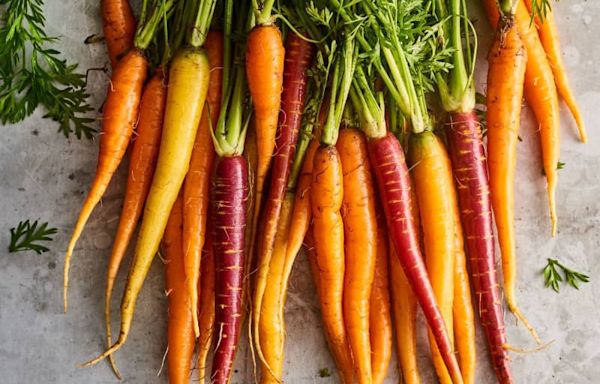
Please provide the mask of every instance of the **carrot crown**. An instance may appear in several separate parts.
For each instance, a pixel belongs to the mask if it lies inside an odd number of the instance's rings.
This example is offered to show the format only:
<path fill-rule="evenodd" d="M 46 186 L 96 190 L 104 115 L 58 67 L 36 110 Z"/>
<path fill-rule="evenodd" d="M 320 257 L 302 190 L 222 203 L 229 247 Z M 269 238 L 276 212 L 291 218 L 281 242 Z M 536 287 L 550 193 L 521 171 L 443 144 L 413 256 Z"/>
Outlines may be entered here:
<path fill-rule="evenodd" d="M 256 19 L 257 25 L 267 25 L 271 23 L 272 19 L 271 15 L 275 0 L 252 0 L 252 6 L 254 14 Z"/>

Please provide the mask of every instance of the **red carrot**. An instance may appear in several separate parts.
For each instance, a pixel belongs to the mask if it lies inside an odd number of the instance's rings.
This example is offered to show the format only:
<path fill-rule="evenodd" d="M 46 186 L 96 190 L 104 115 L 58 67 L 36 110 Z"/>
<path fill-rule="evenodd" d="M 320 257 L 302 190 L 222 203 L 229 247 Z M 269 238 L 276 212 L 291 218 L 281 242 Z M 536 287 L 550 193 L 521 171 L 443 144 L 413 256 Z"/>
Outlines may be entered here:
<path fill-rule="evenodd" d="M 212 369 L 211 383 L 224 384 L 228 383 L 240 333 L 242 306 L 242 289 L 244 273 L 243 269 L 245 248 L 246 202 L 248 198 L 248 173 L 246 160 L 241 156 L 222 157 L 217 161 L 213 182 L 211 200 L 213 227 L 212 241 L 215 258 L 216 281 L 215 292 L 215 330 L 217 337 Z"/>
<path fill-rule="evenodd" d="M 487 340 L 494 368 L 499 380 L 504 383 L 512 381 L 508 354 L 504 347 L 506 340 L 503 309 L 497 280 L 495 264 L 495 249 L 492 220 L 488 173 L 480 126 L 475 113 L 454 113 L 450 115 L 450 121 L 446 132 L 452 164 L 458 192 L 461 218 L 466 240 L 472 283 L 478 311 Z"/>

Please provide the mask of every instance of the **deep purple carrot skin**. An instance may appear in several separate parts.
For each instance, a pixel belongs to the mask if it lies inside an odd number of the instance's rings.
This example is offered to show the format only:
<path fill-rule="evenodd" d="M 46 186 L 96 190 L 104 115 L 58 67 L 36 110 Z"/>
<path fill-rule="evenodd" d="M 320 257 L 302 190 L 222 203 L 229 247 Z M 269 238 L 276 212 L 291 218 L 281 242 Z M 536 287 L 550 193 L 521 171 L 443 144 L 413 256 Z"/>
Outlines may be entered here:
<path fill-rule="evenodd" d="M 473 111 L 468 113 L 451 113 L 447 124 L 446 135 L 454 174 L 459 195 L 460 212 L 467 243 L 467 251 L 470 262 L 471 276 L 482 326 L 486 335 L 493 365 L 499 382 L 504 384 L 513 382 L 510 369 L 508 351 L 503 347 L 506 343 L 504 316 L 495 267 L 495 253 L 488 173 L 481 129 L 476 113 Z"/>
<path fill-rule="evenodd" d="M 213 179 L 211 200 L 212 228 L 212 241 L 215 260 L 215 328 L 216 342 L 211 375 L 211 384 L 228 384 L 239 337 L 242 314 L 242 293 L 244 273 L 245 246 L 246 206 L 248 198 L 248 168 L 245 158 L 240 156 L 218 158 Z"/>
<path fill-rule="evenodd" d="M 285 57 L 283 79 L 283 88 L 281 98 L 281 108 L 279 116 L 278 129 L 276 139 L 274 156 L 271 173 L 271 183 L 263 217 L 272 223 L 273 230 L 265 230 L 260 252 L 272 249 L 275 238 L 275 231 L 280 213 L 292 163 L 299 131 L 301 124 L 306 95 L 307 71 L 311 64 L 314 49 L 312 44 L 293 32 L 288 34 L 285 44 Z M 265 223 L 266 227 L 271 224 Z"/>
<path fill-rule="evenodd" d="M 393 134 L 389 133 L 384 137 L 371 140 L 369 144 L 369 156 L 376 177 L 380 199 L 384 208 L 389 234 L 398 257 L 408 280 L 423 311 L 442 357 L 451 376 L 460 378 L 460 369 L 456 358 L 453 352 L 452 346 L 429 280 L 419 245 L 419 238 L 415 223 L 413 210 L 410 174 L 406 164 L 404 154 L 399 142 Z"/>

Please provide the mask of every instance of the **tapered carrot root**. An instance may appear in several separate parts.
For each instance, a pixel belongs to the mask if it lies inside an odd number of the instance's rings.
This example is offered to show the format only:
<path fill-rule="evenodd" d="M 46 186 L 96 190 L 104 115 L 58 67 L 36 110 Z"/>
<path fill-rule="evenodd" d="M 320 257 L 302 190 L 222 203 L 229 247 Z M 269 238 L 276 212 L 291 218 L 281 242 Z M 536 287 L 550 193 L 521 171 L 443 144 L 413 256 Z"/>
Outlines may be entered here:
<path fill-rule="evenodd" d="M 371 350 L 372 382 L 375 384 L 382 384 L 386 377 L 392 353 L 392 326 L 390 292 L 389 282 L 390 278 L 389 273 L 389 262 L 388 237 L 385 225 L 385 220 L 382 212 L 378 212 L 377 221 L 377 251 L 374 277 L 370 301 L 370 310 L 369 317 Z"/>
<path fill-rule="evenodd" d="M 137 119 L 143 84 L 146 78 L 148 63 L 143 53 L 138 50 L 131 50 L 122 60 L 121 64 L 113 72 L 103 112 L 102 129 L 96 174 L 88 194 L 84 202 L 66 252 L 64 270 L 64 290 L 63 295 L 65 313 L 68 307 L 67 298 L 70 262 L 76 244 L 95 206 L 99 203 L 123 157 L 129 143 Z"/>
<path fill-rule="evenodd" d="M 375 209 L 375 196 L 371 170 L 368 158 L 366 140 L 362 132 L 355 129 L 342 129 L 336 145 L 340 157 L 343 175 L 343 197 L 342 214 L 344 230 L 344 250 L 345 266 L 343 294 L 343 301 L 344 321 L 357 375 L 357 382 L 362 383 L 372 383 L 371 350 L 369 327 L 370 303 L 377 253 L 377 223 Z"/>
<path fill-rule="evenodd" d="M 195 341 L 190 303 L 185 280 L 185 272 L 183 258 L 182 234 L 183 228 L 182 209 L 182 196 L 180 195 L 174 204 L 166 227 L 162 242 L 165 264 L 166 290 L 169 304 L 167 333 L 168 337 L 168 347 L 167 360 L 169 383 L 182 384 L 189 382 L 191 361 L 194 350 Z"/>
<path fill-rule="evenodd" d="M 145 206 L 133 260 L 121 304 L 121 330 L 117 342 L 99 356 L 83 365 L 88 366 L 95 364 L 121 348 L 126 341 L 130 331 L 134 315 L 136 301 L 157 250 L 166 226 L 169 214 L 183 183 L 189 164 L 194 140 L 199 123 L 208 87 L 209 64 L 206 54 L 202 49 L 188 48 L 177 53 L 171 63 L 169 74 L 169 87 L 159 154 L 156 169 Z"/>
<path fill-rule="evenodd" d="M 130 156 L 129 171 L 122 210 L 120 219 L 107 269 L 107 280 L 105 292 L 105 319 L 108 347 L 112 346 L 112 337 L 110 313 L 110 305 L 114 283 L 121 263 L 141 214 L 149 190 L 157 159 L 161 135 L 167 90 L 166 81 L 162 70 L 158 69 L 145 87 L 140 104 L 139 119 L 136 130 L 137 135 L 134 140 Z M 114 361 L 111 355 L 111 363 L 115 369 Z"/>
<path fill-rule="evenodd" d="M 264 361 L 266 357 L 262 350 L 261 335 L 270 336 L 270 332 L 259 332 L 257 328 L 261 322 L 260 318 L 262 314 L 263 298 L 270 276 L 277 276 L 278 281 L 283 277 L 279 274 L 273 274 L 270 270 L 274 249 L 275 240 L 281 229 L 286 232 L 283 236 L 287 236 L 287 226 L 282 229 L 279 222 L 281 212 L 284 202 L 289 175 L 300 127 L 306 94 L 307 69 L 311 63 L 312 51 L 312 45 L 294 33 L 290 33 L 286 41 L 286 52 L 283 76 L 283 92 L 281 96 L 281 109 L 273 159 L 273 166 L 271 172 L 271 182 L 264 208 L 262 229 L 258 246 L 258 268 L 253 301 L 254 341 L 263 366 L 263 376 L 269 376 L 276 380 L 281 380 L 280 376 L 272 377 L 274 372 L 268 372 L 271 365 L 270 361 Z M 285 251 L 286 245 L 281 240 L 280 245 L 280 257 L 285 258 Z M 283 350 L 276 353 L 268 353 L 272 356 L 277 356 L 280 361 L 283 357 Z M 275 283 L 271 288 L 282 287 L 280 283 Z M 280 345 L 266 340 L 267 345 Z M 274 362 L 275 366 L 282 366 L 282 362 Z"/>
<path fill-rule="evenodd" d="M 315 152 L 311 192 L 311 200 L 313 219 L 313 232 L 316 257 L 320 278 L 320 299 L 323 322 L 329 346 L 339 372 L 340 380 L 344 383 L 352 383 L 354 374 L 353 364 L 348 342 L 345 326 L 343 310 L 343 296 L 345 264 L 344 249 L 344 230 L 341 213 L 343 194 L 343 178 L 340 158 L 335 146 L 322 146 Z"/>
<path fill-rule="evenodd" d="M 101 0 L 101 9 L 103 24 L 103 32 L 108 52 L 112 67 L 114 68 L 122 57 L 133 47 L 133 43 L 136 26 L 136 22 L 128 0 Z"/>
<path fill-rule="evenodd" d="M 216 127 L 220 110 L 223 60 L 223 36 L 221 32 L 210 31 L 207 36 L 205 47 L 210 65 L 210 73 L 209 88 L 206 99 L 206 108 L 204 108 L 196 136 L 187 175 L 184 183 L 183 192 L 184 209 L 183 213 L 184 225 L 183 239 L 184 261 L 188 291 L 192 308 L 198 308 L 198 282 L 200 277 L 201 257 L 206 231 L 206 221 L 209 204 L 209 188 L 214 156 L 214 147 L 212 142 L 211 131 L 212 127 Z M 199 325 L 197 311 L 193 311 L 194 327 L 195 336 L 199 336 Z"/>
<path fill-rule="evenodd" d="M 558 92 L 562 97 L 567 105 L 577 125 L 579 135 L 580 139 L 583 143 L 587 142 L 587 135 L 582 115 L 569 83 L 565 66 L 563 62 L 559 36 L 554 17 L 554 13 L 551 8 L 546 10 L 543 20 L 540 20 L 539 16 L 535 16 L 535 23 L 538 29 L 538 34 L 551 67 Z M 531 13 L 531 0 L 525 0 L 525 3 Z"/>
<path fill-rule="evenodd" d="M 509 308 L 525 325 L 538 342 L 539 337 L 517 306 L 515 294 L 516 272 L 516 260 L 514 222 L 514 186 L 516 162 L 516 150 L 520 120 L 522 89 L 528 55 L 517 28 L 509 19 L 506 24 L 498 28 L 488 58 L 489 66 L 487 83 L 488 87 L 487 102 L 488 151 L 491 197 L 502 257 L 505 297 Z M 484 269 L 480 273 L 487 273 Z"/>
<path fill-rule="evenodd" d="M 398 140 L 389 132 L 386 136 L 369 141 L 369 150 L 371 162 L 377 180 L 379 195 L 384 207 L 388 231 L 392 240 L 395 251 L 405 272 L 407 278 L 421 306 L 444 362 L 454 383 L 463 383 L 458 363 L 452 349 L 452 345 L 433 292 L 421 254 L 413 213 L 410 178 L 402 150 Z"/>
<path fill-rule="evenodd" d="M 393 248 L 393 244 L 390 244 L 389 257 L 394 323 L 396 334 L 396 341 L 398 362 L 399 370 L 403 380 L 407 384 L 420 384 L 421 382 L 417 362 L 417 348 L 416 325 L 417 301 L 413 293 L 399 260 Z"/>
<path fill-rule="evenodd" d="M 411 135 L 409 157 L 413 168 L 412 172 L 418 203 L 421 225 L 423 230 L 426 258 L 426 264 L 432 287 L 447 329 L 451 344 L 454 338 L 453 325 L 453 311 L 455 256 L 455 225 L 454 218 L 457 207 L 450 162 L 441 140 L 431 132 L 426 131 L 422 133 Z M 441 383 L 448 383 L 452 382 L 436 344 L 436 340 L 430 331 L 430 343 L 435 368 Z"/>
<path fill-rule="evenodd" d="M 200 299 L 198 311 L 198 315 L 200 328 L 200 333 L 198 340 L 197 364 L 199 381 L 203 384 L 206 380 L 206 373 L 207 357 L 211 348 L 214 333 L 215 315 L 215 263 L 214 254 L 212 246 L 212 238 L 209 234 L 206 238 L 203 250 L 201 266 L 200 293 Z M 206 232 L 211 234 L 210 227 Z"/>
<path fill-rule="evenodd" d="M 248 197 L 248 172 L 246 160 L 242 156 L 221 157 L 216 162 L 212 189 L 211 212 L 213 223 L 213 249 L 215 257 L 215 302 L 216 306 L 215 319 L 216 344 L 213 361 L 211 376 L 211 382 L 217 384 L 225 384 L 229 382 L 233 362 L 240 333 L 242 310 L 242 296 L 244 273 L 246 210 L 246 204 Z"/>
<path fill-rule="evenodd" d="M 471 279 L 478 312 L 492 359 L 492 363 L 499 381 L 503 383 L 512 381 L 508 353 L 504 347 L 506 340 L 503 308 L 496 275 L 495 252 L 490 195 L 490 190 L 485 153 L 483 145 L 481 128 L 475 112 L 468 113 L 455 113 L 450 115 L 446 133 L 459 198 L 460 214 L 464 229 L 470 265 Z"/>
<path fill-rule="evenodd" d="M 254 253 L 254 240 L 263 197 L 264 185 L 274 151 L 283 82 L 284 60 L 285 52 L 280 31 L 277 26 L 272 25 L 258 25 L 248 34 L 246 56 L 246 71 L 249 91 L 252 98 L 254 110 L 254 117 L 257 145 L 257 162 L 254 212 L 252 225 L 251 252 Z"/>
<path fill-rule="evenodd" d="M 455 338 L 455 344 L 459 357 L 459 363 L 465 384 L 475 384 L 475 379 L 476 358 L 475 329 L 473 307 L 469 277 L 467 273 L 466 258 L 464 247 L 463 232 L 460 220 L 458 209 L 455 209 L 455 259 L 454 282 L 453 318 Z"/>

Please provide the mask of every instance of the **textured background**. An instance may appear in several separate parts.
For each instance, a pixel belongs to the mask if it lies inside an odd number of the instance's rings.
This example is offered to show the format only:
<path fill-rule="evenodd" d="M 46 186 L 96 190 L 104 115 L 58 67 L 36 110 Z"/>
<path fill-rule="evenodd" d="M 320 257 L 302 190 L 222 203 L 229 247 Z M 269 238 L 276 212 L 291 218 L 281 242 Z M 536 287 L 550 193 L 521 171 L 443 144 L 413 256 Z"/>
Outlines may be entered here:
<path fill-rule="evenodd" d="M 97 144 L 87 141 L 67 140 L 57 133 L 55 124 L 42 118 L 41 110 L 17 126 L 1 127 L 0 154 L 0 324 L 0 382 L 7 384 L 36 383 L 115 383 L 115 379 L 106 363 L 87 369 L 76 369 L 76 364 L 94 356 L 103 349 L 102 306 L 106 261 L 118 220 L 125 179 L 124 166 L 117 174 L 102 203 L 95 211 L 77 247 L 71 275 L 70 312 L 63 315 L 61 301 L 63 254 L 79 208 L 92 178 L 97 154 Z M 528 108 L 524 110 L 518 157 L 519 170 L 516 186 L 516 203 L 519 264 L 518 295 L 521 306 L 544 340 L 554 342 L 546 349 L 537 353 L 511 354 L 516 383 L 597 383 L 600 379 L 600 316 L 598 302 L 600 296 L 598 252 L 600 245 L 600 141 L 596 127 L 600 120 L 593 112 L 600 103 L 600 51 L 596 50 L 600 33 L 600 2 L 588 0 L 570 0 L 556 4 L 565 60 L 577 98 L 581 105 L 590 135 L 590 144 L 582 145 L 577 142 L 573 122 L 562 104 L 562 161 L 567 164 L 560 174 L 558 193 L 559 234 L 552 240 L 546 211 L 545 182 L 542 176 L 537 131 Z M 333 377 L 320 378 L 319 371 L 323 368 L 335 371 L 323 340 L 316 298 L 305 256 L 300 254 L 292 276 L 286 312 L 288 336 L 286 347 L 285 382 L 298 384 L 336 382 Z M 166 304 L 161 263 L 156 259 L 139 300 L 134 327 L 128 342 L 116 356 L 126 383 L 167 383 L 165 372 L 157 376 L 166 347 Z M 101 31 L 97 0 L 46 0 L 49 33 L 63 36 L 58 48 L 69 58 L 80 63 L 82 69 L 105 66 L 107 59 L 103 44 L 83 45 L 83 39 Z M 26 218 L 48 221 L 59 229 L 51 251 L 40 256 L 32 253 L 8 254 L 9 229 Z M 578 291 L 566 287 L 559 295 L 545 288 L 540 273 L 547 257 L 556 257 L 592 276 L 592 282 Z M 489 45 L 490 30 L 477 5 L 472 13 L 480 36 L 479 91 L 483 88 L 486 68 L 485 53 Z M 234 383 L 252 383 L 253 365 L 244 340 L 236 364 Z M 88 75 L 92 106 L 100 107 L 109 77 L 96 70 Z M 513 316 L 507 316 L 508 337 L 511 344 L 524 348 L 534 347 L 524 328 L 516 325 Z M 435 382 L 425 343 L 425 329 L 421 326 L 419 359 L 424 383 Z M 478 383 L 495 383 L 480 331 Z M 388 382 L 397 382 L 397 370 L 392 362 Z M 116 293 L 114 304 L 116 309 L 119 297 Z"/>

